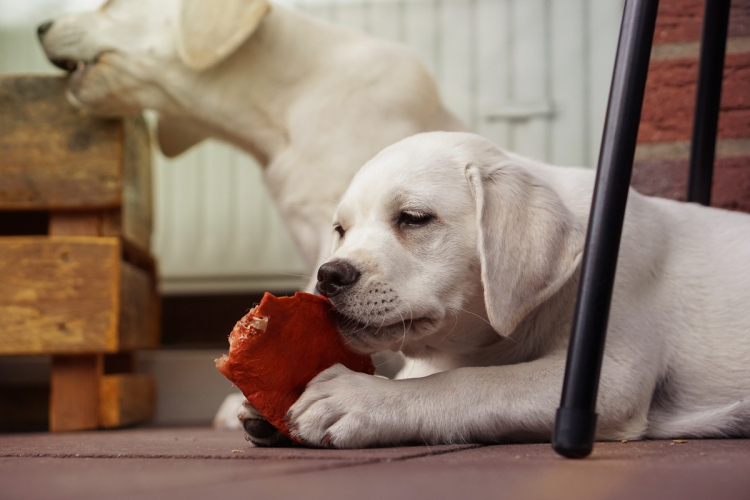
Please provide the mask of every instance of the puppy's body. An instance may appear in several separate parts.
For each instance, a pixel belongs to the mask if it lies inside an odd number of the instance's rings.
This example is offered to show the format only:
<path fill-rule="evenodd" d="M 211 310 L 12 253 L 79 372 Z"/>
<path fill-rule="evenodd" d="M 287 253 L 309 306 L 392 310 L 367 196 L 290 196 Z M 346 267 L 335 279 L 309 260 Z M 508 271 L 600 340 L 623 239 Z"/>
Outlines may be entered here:
<path fill-rule="evenodd" d="M 148 109 L 159 111 L 159 142 L 166 155 L 175 156 L 208 136 L 228 141 L 254 155 L 264 167 L 265 180 L 311 274 L 330 251 L 330 217 L 354 173 L 381 148 L 421 130 L 461 130 L 465 127 L 442 106 L 434 80 L 414 54 L 402 45 L 375 39 L 279 5 L 270 6 L 265 0 L 111 0 L 99 11 L 61 16 L 40 32 L 43 47 L 50 60 L 73 71 L 69 83 L 70 101 L 101 115 L 122 115 Z"/>
<path fill-rule="evenodd" d="M 547 166 L 500 150 L 471 134 L 431 133 L 408 138 L 384 150 L 358 173 L 334 216 L 338 234 L 332 259 L 321 269 L 319 290 L 329 296 L 341 315 L 340 328 L 353 347 L 366 353 L 391 348 L 419 361 L 419 372 L 439 371 L 428 377 L 393 381 L 361 376 L 336 366 L 315 379 L 292 409 L 291 423 L 300 437 L 311 444 L 351 447 L 413 442 L 439 443 L 550 438 L 560 394 L 594 177 L 594 171 Z M 750 265 L 750 219 L 749 215 L 647 197 L 631 190 L 622 238 L 598 401 L 597 439 L 750 436 Z"/>

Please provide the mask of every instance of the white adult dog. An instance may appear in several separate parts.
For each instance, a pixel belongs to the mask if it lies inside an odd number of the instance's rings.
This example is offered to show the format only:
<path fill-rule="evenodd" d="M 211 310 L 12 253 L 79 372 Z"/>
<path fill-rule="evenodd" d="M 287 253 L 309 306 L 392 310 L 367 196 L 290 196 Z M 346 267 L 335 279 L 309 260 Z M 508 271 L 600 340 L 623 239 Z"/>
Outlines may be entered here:
<path fill-rule="evenodd" d="M 173 157 L 207 137 L 223 139 L 251 153 L 263 165 L 265 179 L 311 275 L 328 254 L 331 245 L 330 220 L 337 203 L 356 171 L 382 148 L 415 133 L 433 130 L 465 130 L 464 126 L 443 107 L 433 78 L 414 54 L 402 45 L 381 40 L 313 18 L 290 8 L 260 0 L 110 0 L 98 11 L 64 15 L 38 28 L 44 52 L 53 63 L 70 71 L 68 93 L 70 102 L 101 115 L 122 115 L 151 109 L 159 112 L 158 137 L 162 152 Z"/>
<path fill-rule="evenodd" d="M 315 378 L 287 415 L 292 432 L 310 445 L 346 448 L 411 443 L 495 442 L 501 440 L 549 440 L 558 406 L 594 176 L 590 170 L 549 166 L 500 150 L 485 139 L 471 134 L 438 132 L 415 135 L 383 150 L 356 175 L 333 217 L 336 239 L 332 258 L 320 268 L 318 289 L 330 298 L 339 314 L 339 328 L 354 349 L 366 353 L 388 349 L 399 351 L 438 372 L 422 378 L 390 380 L 354 373 L 338 364 Z M 644 196 L 631 189 L 617 271 L 597 407 L 599 440 L 654 438 L 750 436 L 750 215 Z"/>
<path fill-rule="evenodd" d="M 264 178 L 311 276 L 327 257 L 331 247 L 330 219 L 339 200 L 357 170 L 382 148 L 414 133 L 435 130 L 465 130 L 464 125 L 443 107 L 435 82 L 418 58 L 403 45 L 376 39 L 264 0 L 110 0 L 98 11 L 64 15 L 39 27 L 40 41 L 49 60 L 69 72 L 68 100 L 99 115 L 123 115 L 149 109 L 158 111 L 158 138 L 163 153 L 173 157 L 209 136 L 231 143 L 252 154 L 263 166 Z M 218 427 L 237 425 L 237 399 L 226 400 L 215 421 Z M 315 284 L 314 275 L 306 288 L 311 291 Z"/>

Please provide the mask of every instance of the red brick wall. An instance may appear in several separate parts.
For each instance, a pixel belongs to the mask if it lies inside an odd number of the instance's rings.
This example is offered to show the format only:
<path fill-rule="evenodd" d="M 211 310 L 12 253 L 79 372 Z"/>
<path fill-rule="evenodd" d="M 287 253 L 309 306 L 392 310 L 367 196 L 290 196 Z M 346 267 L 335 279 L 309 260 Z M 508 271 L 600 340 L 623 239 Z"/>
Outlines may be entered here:
<path fill-rule="evenodd" d="M 681 200 L 685 199 L 689 149 L 693 113 L 704 0 L 661 0 L 654 39 L 654 43 L 639 133 L 632 185 L 642 193 Z M 733 0 L 724 72 L 712 201 L 713 206 L 750 212 L 750 0 Z"/>

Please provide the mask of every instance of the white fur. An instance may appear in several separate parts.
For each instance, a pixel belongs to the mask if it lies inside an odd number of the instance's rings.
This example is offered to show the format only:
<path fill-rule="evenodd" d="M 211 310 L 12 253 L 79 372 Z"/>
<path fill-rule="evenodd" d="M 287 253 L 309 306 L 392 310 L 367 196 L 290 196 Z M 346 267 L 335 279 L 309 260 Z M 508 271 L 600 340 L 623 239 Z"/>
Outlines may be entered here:
<path fill-rule="evenodd" d="M 358 173 L 336 211 L 334 225 L 341 228 L 330 262 L 345 260 L 362 272 L 358 280 L 330 298 L 340 314 L 340 328 L 352 347 L 362 352 L 397 350 L 425 365 L 435 364 L 434 374 L 420 378 L 387 380 L 354 373 L 338 365 L 317 376 L 293 407 L 289 421 L 294 433 L 310 445 L 346 448 L 411 443 L 496 442 L 502 440 L 550 440 L 560 393 L 594 176 L 590 170 L 549 166 L 500 150 L 486 140 L 471 134 L 439 132 L 415 135 L 383 150 Z M 655 438 L 750 436 L 750 215 L 644 196 L 631 189 L 622 239 L 597 406 L 599 440 Z M 432 215 L 427 222 L 404 218 L 403 213 Z"/>

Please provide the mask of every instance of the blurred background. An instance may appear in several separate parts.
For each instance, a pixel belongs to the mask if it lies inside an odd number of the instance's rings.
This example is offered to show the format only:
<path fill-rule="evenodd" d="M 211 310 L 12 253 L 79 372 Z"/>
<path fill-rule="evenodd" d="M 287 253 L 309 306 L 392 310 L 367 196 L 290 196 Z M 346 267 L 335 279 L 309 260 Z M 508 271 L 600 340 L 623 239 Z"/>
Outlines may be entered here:
<path fill-rule="evenodd" d="M 595 167 L 621 16 L 622 0 L 300 0 L 291 2 L 283 1 L 313 15 L 380 37 L 406 43 L 418 54 L 437 79 L 445 104 L 474 130 L 504 148 L 551 163 Z M 139 354 L 140 369 L 155 376 L 160 387 L 155 420 L 157 424 L 191 424 L 208 422 L 232 386 L 215 371 L 212 360 L 226 350 L 226 337 L 235 321 L 267 290 L 281 295 L 302 288 L 306 281 L 301 261 L 264 186 L 260 169 L 250 156 L 226 144 L 208 140 L 175 159 L 166 159 L 157 151 L 153 152 L 154 222 L 152 249 L 158 260 L 162 298 L 162 349 Z M 0 74 L 61 74 L 44 57 L 36 37 L 36 25 L 65 12 L 98 8 L 102 0 L 0 0 Z M 0 381 L 50 377 L 44 358 L 0 358 Z"/>

